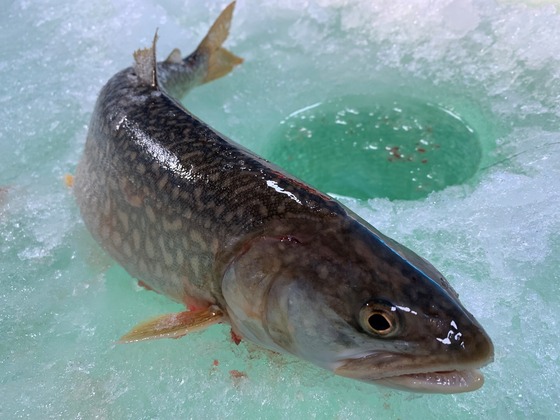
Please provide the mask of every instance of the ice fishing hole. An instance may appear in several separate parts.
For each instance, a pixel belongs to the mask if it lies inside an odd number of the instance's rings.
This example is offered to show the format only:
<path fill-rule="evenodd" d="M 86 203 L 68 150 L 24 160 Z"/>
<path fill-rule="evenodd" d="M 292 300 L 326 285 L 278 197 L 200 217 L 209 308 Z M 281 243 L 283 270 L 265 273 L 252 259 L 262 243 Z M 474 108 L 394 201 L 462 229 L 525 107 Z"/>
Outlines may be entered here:
<path fill-rule="evenodd" d="M 294 175 L 325 192 L 364 199 L 376 197 L 385 197 L 391 199 L 418 199 L 448 186 L 462 184 L 476 173 L 483 155 L 478 135 L 460 116 L 442 106 L 410 98 L 350 95 L 310 105 L 288 115 L 272 134 L 265 156 Z"/>

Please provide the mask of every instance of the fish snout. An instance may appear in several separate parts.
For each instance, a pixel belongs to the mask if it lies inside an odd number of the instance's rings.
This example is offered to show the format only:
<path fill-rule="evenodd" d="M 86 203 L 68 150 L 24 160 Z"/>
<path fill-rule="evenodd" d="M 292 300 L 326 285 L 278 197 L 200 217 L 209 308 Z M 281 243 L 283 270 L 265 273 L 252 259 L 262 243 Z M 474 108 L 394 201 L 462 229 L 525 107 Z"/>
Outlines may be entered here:
<path fill-rule="evenodd" d="M 461 331 L 450 329 L 447 337 L 442 340 L 442 345 L 449 338 L 450 349 L 456 356 L 456 362 L 459 364 L 466 364 L 481 367 L 493 361 L 494 357 L 494 346 L 489 336 L 483 328 L 476 322 Z"/>
<path fill-rule="evenodd" d="M 380 350 L 343 360 L 334 370 L 336 374 L 382 385 L 415 392 L 442 393 L 456 393 L 474 391 L 483 385 L 484 377 L 478 369 L 492 361 L 494 356 L 494 346 L 488 335 L 475 319 L 466 312 L 460 311 L 455 312 L 453 317 L 433 317 L 421 328 L 415 324 L 416 328 L 406 329 L 406 335 L 400 338 L 405 345 L 397 345 L 397 339 Z"/>

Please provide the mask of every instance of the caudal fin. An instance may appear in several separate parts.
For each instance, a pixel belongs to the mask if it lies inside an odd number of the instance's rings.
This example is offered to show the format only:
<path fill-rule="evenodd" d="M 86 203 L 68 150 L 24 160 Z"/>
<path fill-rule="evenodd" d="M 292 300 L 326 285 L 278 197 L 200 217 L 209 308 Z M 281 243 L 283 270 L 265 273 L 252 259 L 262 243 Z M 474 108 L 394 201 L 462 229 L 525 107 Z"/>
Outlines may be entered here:
<path fill-rule="evenodd" d="M 221 46 L 228 36 L 235 4 L 235 0 L 223 10 L 210 29 L 205 37 L 199 45 L 196 51 L 199 54 L 208 56 L 208 67 L 207 74 L 201 83 L 206 83 L 216 79 L 222 77 L 228 73 L 237 65 L 242 64 L 243 60 Z"/>
<path fill-rule="evenodd" d="M 134 51 L 134 69 L 142 84 L 159 89 L 160 82 L 172 96 L 180 97 L 194 85 L 208 82 L 226 75 L 237 65 L 242 64 L 243 60 L 221 46 L 229 34 L 229 30 L 235 4 L 234 0 L 220 14 L 194 53 L 184 60 L 181 57 L 181 52 L 177 49 L 172 51 L 163 64 L 180 64 L 185 62 L 191 57 L 195 56 L 201 60 L 195 62 L 194 66 L 206 66 L 202 79 L 184 81 L 185 68 L 173 69 L 167 68 L 163 75 L 163 80 L 158 80 L 158 64 L 156 60 L 156 47 L 158 36 L 156 31 L 151 47 Z M 196 72 L 198 76 L 202 74 Z"/>

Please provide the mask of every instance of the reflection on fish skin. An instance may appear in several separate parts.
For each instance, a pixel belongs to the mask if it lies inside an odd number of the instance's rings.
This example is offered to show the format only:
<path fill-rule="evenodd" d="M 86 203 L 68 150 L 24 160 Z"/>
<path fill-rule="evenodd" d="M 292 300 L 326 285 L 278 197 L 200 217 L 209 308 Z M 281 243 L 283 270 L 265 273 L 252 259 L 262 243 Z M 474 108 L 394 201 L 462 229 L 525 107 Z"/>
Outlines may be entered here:
<path fill-rule="evenodd" d="M 226 138 L 187 111 L 177 100 L 195 86 L 225 75 L 243 61 L 221 46 L 228 34 L 234 2 L 223 11 L 195 52 L 181 60 L 176 49 L 164 62 L 155 62 L 155 37 L 152 47 L 135 53 L 136 64 L 114 75 L 101 90 L 93 114 L 83 155 L 78 165 L 73 188 L 85 225 L 101 246 L 133 276 L 150 288 L 190 307 L 187 313 L 164 315 L 134 328 L 130 341 L 179 336 L 221 321 L 230 323 L 234 334 L 269 349 L 293 355 L 347 377 L 414 391 L 451 393 L 475 390 L 483 384 L 477 368 L 493 360 L 493 345 L 484 330 L 459 301 L 451 286 L 431 264 L 385 235 L 335 201 Z"/>

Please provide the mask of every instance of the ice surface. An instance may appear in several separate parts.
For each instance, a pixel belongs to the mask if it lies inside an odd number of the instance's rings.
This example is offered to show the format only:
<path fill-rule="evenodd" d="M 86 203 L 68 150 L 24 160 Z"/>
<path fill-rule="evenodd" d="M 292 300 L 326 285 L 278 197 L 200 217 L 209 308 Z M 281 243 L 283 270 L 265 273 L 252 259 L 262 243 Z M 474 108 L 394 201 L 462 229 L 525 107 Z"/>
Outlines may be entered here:
<path fill-rule="evenodd" d="M 229 77 L 194 91 L 184 103 L 222 132 L 260 153 L 271 131 L 293 111 L 330 98 L 361 93 L 394 92 L 445 106 L 469 123 L 480 135 L 484 154 L 482 168 L 471 182 L 413 201 L 341 199 L 384 232 L 418 251 L 446 274 L 466 305 L 485 327 L 496 345 L 496 361 L 484 369 L 487 384 L 476 393 L 447 396 L 407 394 L 339 378 L 292 358 L 270 354 L 245 343 L 237 347 L 229 341 L 227 327 L 217 327 L 184 339 L 123 346 L 114 341 L 138 321 L 179 308 L 164 298 L 137 288 L 132 279 L 97 248 L 84 228 L 71 195 L 61 178 L 74 170 L 83 146 L 88 122 L 99 89 L 112 74 L 131 63 L 134 49 L 148 45 L 156 27 L 160 28 L 159 50 L 162 57 L 176 46 L 187 52 L 197 44 L 225 3 L 174 0 L 101 2 L 43 0 L 38 2 L 12 1 L 0 13 L 0 285 L 0 418 L 8 418 L 468 418 L 557 418 L 560 414 L 560 372 L 558 326 L 560 302 L 560 17 L 555 6 L 479 0 L 391 0 L 239 1 L 228 46 L 247 61 Z"/>

